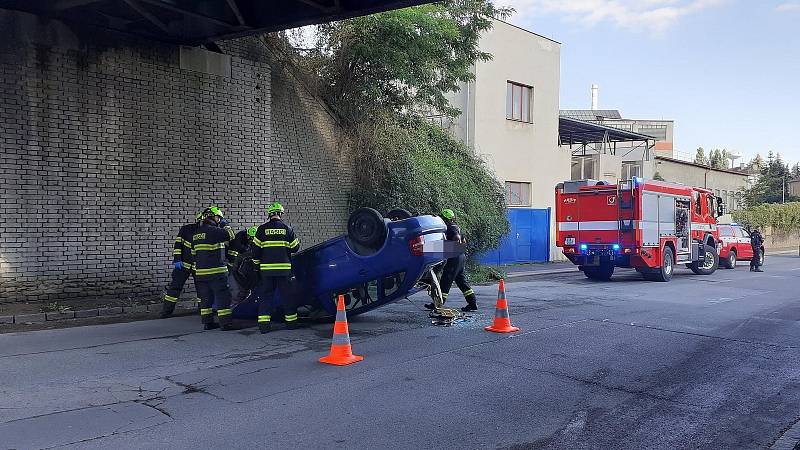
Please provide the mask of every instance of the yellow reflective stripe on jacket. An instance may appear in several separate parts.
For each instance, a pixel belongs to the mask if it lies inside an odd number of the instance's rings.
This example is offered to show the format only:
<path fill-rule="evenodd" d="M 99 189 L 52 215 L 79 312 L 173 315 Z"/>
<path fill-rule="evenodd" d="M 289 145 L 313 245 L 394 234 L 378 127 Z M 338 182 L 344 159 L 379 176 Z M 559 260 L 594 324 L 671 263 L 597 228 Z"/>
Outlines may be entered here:
<path fill-rule="evenodd" d="M 230 309 L 220 309 L 219 311 L 218 309 L 217 316 L 220 317 L 226 316 L 232 314 L 232 310 Z"/>
<path fill-rule="evenodd" d="M 198 244 L 194 245 L 193 250 L 194 251 L 206 251 L 219 250 L 225 248 L 225 244 L 223 243 L 219 243 L 215 244 Z"/>
<path fill-rule="evenodd" d="M 174 256 L 181 255 L 182 253 L 181 249 L 175 249 L 174 248 L 173 253 Z"/>
<path fill-rule="evenodd" d="M 235 256 L 233 257 L 239 256 L 239 252 L 234 250 L 228 250 L 228 254 L 231 256 Z"/>
<path fill-rule="evenodd" d="M 261 248 L 272 247 L 287 247 L 288 243 L 285 241 L 262 241 L 260 245 Z"/>
<path fill-rule="evenodd" d="M 261 263 L 259 267 L 260 267 L 260 270 L 290 270 L 291 268 L 291 263 Z"/>
<path fill-rule="evenodd" d="M 191 242 L 187 240 L 183 240 L 183 246 L 189 249 L 193 248 L 192 247 L 192 243 Z"/>
<path fill-rule="evenodd" d="M 286 241 L 262 241 L 254 242 L 257 246 L 261 248 L 274 247 L 281 247 L 294 248 L 299 245 L 299 239 L 296 239 L 290 243 Z"/>
<path fill-rule="evenodd" d="M 217 268 L 195 269 L 194 270 L 195 274 L 198 275 L 210 275 L 227 273 L 228 271 L 227 267 L 215 267 Z"/>

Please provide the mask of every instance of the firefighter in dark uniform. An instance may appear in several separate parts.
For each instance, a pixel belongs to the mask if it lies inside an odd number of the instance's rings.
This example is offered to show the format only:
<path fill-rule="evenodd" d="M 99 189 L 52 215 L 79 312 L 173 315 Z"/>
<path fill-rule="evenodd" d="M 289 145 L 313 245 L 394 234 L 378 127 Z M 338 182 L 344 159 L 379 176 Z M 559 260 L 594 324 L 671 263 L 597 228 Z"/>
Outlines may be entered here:
<path fill-rule="evenodd" d="M 252 244 L 257 228 L 253 226 L 243 230 L 239 231 L 228 245 L 226 253 L 228 268 L 229 266 L 229 283 L 232 295 L 232 307 L 234 307 L 247 299 L 257 282 L 257 272 L 251 262 L 253 253 Z"/>
<path fill-rule="evenodd" d="M 193 264 L 191 242 L 192 237 L 196 229 L 202 221 L 202 211 L 195 214 L 196 222 L 181 226 L 175 240 L 173 252 L 173 268 L 170 282 L 166 289 L 163 299 L 161 318 L 165 318 L 171 316 L 175 309 L 176 304 L 187 280 L 193 272 Z"/>
<path fill-rule="evenodd" d="M 292 273 L 291 255 L 298 250 L 300 244 L 292 228 L 281 220 L 284 209 L 280 203 L 275 202 L 268 206 L 268 222 L 258 227 L 254 240 L 253 262 L 259 269 L 259 282 L 256 290 L 258 297 L 258 319 L 259 329 L 262 334 L 271 331 L 271 318 L 276 313 L 278 306 L 282 306 L 287 328 L 292 329 L 297 327 L 297 311 L 289 293 L 289 284 Z M 276 301 L 275 291 L 280 291 L 280 301 Z"/>
<path fill-rule="evenodd" d="M 456 257 L 450 258 L 446 261 L 442 274 L 440 283 L 442 292 L 443 302 L 446 302 L 451 286 L 455 282 L 464 295 L 467 305 L 460 309 L 465 312 L 477 311 L 476 295 L 466 279 L 465 270 L 466 257 L 463 253 Z M 460 228 L 455 222 L 455 213 L 450 209 L 443 209 L 441 215 L 447 227 L 446 234 L 446 240 L 465 243 Z M 425 304 L 426 308 L 431 310 L 435 307 L 433 303 Z"/>
<path fill-rule="evenodd" d="M 195 287 L 201 302 L 201 320 L 206 330 L 222 327 L 223 331 L 231 329 L 231 294 L 228 282 L 228 269 L 225 256 L 227 243 L 234 238 L 234 232 L 225 220 L 222 212 L 216 205 L 205 209 L 202 222 L 196 229 L 192 237 L 192 252 L 194 259 Z M 213 307 L 216 303 L 219 324 L 214 323 L 213 314 Z"/>
<path fill-rule="evenodd" d="M 753 256 L 750 263 L 750 271 L 757 272 L 764 272 L 761 268 L 762 247 L 764 242 L 764 238 L 763 237 L 757 228 L 750 232 L 751 248 L 752 246 Z"/>

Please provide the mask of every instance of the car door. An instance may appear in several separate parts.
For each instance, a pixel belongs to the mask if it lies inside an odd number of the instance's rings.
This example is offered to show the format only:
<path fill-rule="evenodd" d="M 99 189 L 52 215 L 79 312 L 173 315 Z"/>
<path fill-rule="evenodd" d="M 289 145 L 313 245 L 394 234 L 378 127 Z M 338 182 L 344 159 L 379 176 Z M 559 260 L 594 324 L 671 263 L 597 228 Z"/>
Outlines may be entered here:
<path fill-rule="evenodd" d="M 750 235 L 743 229 L 738 227 L 736 228 L 737 240 L 738 243 L 737 248 L 740 252 L 739 259 L 750 259 L 753 257 L 753 253 L 752 248 L 750 244 Z"/>

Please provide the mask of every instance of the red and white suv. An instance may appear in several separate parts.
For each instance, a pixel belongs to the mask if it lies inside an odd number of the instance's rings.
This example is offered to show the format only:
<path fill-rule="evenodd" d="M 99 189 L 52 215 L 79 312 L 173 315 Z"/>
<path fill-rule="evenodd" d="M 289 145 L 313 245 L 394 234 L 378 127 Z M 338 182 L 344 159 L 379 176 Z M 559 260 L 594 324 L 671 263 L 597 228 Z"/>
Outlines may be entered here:
<path fill-rule="evenodd" d="M 750 241 L 749 233 L 740 226 L 735 224 L 728 225 L 718 225 L 718 227 L 721 243 L 721 248 L 719 252 L 720 267 L 731 269 L 735 268 L 736 260 L 751 260 L 754 256 Z M 758 256 L 763 260 L 764 250 L 762 245 Z"/>

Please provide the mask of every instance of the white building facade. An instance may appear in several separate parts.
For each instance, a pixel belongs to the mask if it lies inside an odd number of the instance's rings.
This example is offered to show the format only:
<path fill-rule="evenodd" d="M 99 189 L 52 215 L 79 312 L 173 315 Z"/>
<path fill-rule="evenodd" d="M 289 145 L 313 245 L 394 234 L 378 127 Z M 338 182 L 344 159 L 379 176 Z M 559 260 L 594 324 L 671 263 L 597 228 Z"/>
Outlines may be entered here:
<path fill-rule="evenodd" d="M 570 151 L 559 146 L 560 43 L 496 19 L 493 28 L 481 37 L 480 49 L 493 55 L 492 60 L 476 63 L 474 68 L 475 80 L 465 84 L 459 92 L 451 96 L 451 103 L 462 111 L 461 115 L 450 124 L 450 131 L 457 137 L 472 147 L 505 186 L 513 239 L 519 234 L 521 250 L 516 262 L 524 262 L 526 232 L 546 233 L 549 237 L 544 253 L 548 260 L 559 259 L 560 254 L 554 245 L 553 209 L 555 184 L 570 178 Z M 540 219 L 533 230 L 515 230 L 515 217 L 525 217 L 525 210 L 546 210 L 551 209 L 547 230 L 543 231 Z M 542 260 L 542 243 L 540 239 L 536 243 L 536 260 Z M 515 245 L 512 241 L 503 245 Z"/>

